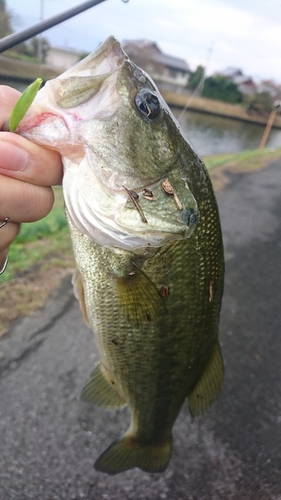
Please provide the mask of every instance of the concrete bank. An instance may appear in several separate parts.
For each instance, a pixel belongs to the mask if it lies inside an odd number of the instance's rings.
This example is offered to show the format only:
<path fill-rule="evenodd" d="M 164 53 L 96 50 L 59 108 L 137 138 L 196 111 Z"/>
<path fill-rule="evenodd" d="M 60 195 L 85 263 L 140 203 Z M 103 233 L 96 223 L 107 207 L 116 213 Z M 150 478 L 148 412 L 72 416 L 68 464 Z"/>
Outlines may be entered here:
<path fill-rule="evenodd" d="M 247 111 L 242 106 L 205 98 L 176 93 L 174 92 L 163 90 L 161 92 L 168 105 L 182 108 L 186 107 L 190 110 L 231 118 L 255 124 L 266 125 L 268 120 L 268 116 L 262 116 L 253 112 Z M 281 128 L 281 116 L 277 115 L 274 121 L 273 128 Z"/>

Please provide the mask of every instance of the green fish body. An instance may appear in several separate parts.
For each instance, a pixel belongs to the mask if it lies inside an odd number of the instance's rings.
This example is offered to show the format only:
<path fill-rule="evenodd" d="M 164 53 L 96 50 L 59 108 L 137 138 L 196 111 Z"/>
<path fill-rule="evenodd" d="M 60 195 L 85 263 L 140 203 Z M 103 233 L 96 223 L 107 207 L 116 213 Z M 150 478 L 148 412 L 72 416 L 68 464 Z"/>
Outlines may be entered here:
<path fill-rule="evenodd" d="M 63 185 L 67 216 L 77 268 L 72 282 L 86 322 L 93 330 L 100 355 L 100 362 L 91 375 L 82 392 L 82 399 L 108 409 L 129 405 L 132 423 L 124 436 L 115 442 L 100 456 L 95 465 L 97 470 L 113 474 L 137 467 L 149 472 L 159 472 L 166 468 L 171 455 L 173 425 L 186 398 L 193 417 L 203 413 L 219 394 L 223 379 L 223 365 L 218 338 L 218 326 L 223 286 L 224 267 L 222 238 L 217 205 L 209 176 L 204 165 L 183 137 L 179 127 L 152 80 L 131 62 L 116 39 L 110 36 L 95 53 L 41 89 L 30 109 L 16 131 L 40 144 L 58 149 L 63 157 L 65 171 Z"/>

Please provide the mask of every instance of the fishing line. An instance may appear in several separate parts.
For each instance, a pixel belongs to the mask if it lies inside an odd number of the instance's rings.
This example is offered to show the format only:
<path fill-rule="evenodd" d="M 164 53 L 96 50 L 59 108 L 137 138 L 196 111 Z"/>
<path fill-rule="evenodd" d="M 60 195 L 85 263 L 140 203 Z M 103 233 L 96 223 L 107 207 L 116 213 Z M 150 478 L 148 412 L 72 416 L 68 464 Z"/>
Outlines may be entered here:
<path fill-rule="evenodd" d="M 189 107 L 192 101 L 199 93 L 201 94 L 203 90 L 205 81 L 206 79 L 207 68 L 208 68 L 213 50 L 214 42 L 212 42 L 208 51 L 205 67 L 204 65 L 203 70 L 201 78 L 197 86 L 191 95 L 190 98 L 187 103 L 182 110 L 178 118 L 178 122 L 181 123 L 181 121 L 186 111 Z"/>

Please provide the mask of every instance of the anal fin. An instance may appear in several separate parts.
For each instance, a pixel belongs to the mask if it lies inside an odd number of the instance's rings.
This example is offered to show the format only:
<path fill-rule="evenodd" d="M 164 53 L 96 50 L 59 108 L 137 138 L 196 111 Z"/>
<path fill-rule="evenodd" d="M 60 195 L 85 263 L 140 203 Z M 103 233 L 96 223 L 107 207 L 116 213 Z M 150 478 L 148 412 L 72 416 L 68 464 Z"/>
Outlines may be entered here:
<path fill-rule="evenodd" d="M 88 402 L 100 407 L 111 409 L 118 408 L 126 405 L 127 404 L 124 398 L 123 399 L 114 387 L 114 381 L 110 382 L 110 377 L 108 378 L 105 373 L 105 369 L 100 363 L 91 374 L 81 393 L 81 399 L 86 402 Z"/>
<path fill-rule="evenodd" d="M 224 366 L 219 343 L 217 339 L 213 349 L 213 350 L 202 374 L 196 385 L 188 396 L 188 404 L 190 413 L 194 417 L 204 413 L 208 408 L 217 398 L 220 392 L 222 386 L 224 375 Z"/>

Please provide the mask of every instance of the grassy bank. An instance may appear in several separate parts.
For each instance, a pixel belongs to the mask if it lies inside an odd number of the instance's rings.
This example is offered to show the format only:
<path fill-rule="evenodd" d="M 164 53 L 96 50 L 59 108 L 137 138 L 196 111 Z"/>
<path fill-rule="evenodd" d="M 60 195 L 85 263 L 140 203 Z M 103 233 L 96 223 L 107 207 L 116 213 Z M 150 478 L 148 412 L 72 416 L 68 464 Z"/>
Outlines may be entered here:
<path fill-rule="evenodd" d="M 8 330 L 12 322 L 28 315 L 44 305 L 52 289 L 58 285 L 63 277 L 71 272 L 74 267 L 74 263 L 69 235 L 64 214 L 61 188 L 55 188 L 55 203 L 52 212 L 43 220 L 30 224 L 23 224 L 20 233 L 10 248 L 9 257 L 9 263 L 6 271 L 0 278 L 0 336 Z M 242 172 L 253 171 L 264 167 L 271 161 L 281 158 L 281 148 L 274 150 L 256 150 L 239 153 L 211 156 L 205 157 L 204 160 L 212 178 L 216 190 L 222 187 L 227 181 L 227 171 Z"/>
<path fill-rule="evenodd" d="M 207 156 L 203 158 L 211 177 L 215 190 L 221 189 L 228 181 L 228 172 L 243 173 L 259 170 L 263 168 L 272 161 L 279 159 L 281 159 L 281 148 L 277 148 L 275 149 L 262 149 L 250 150 L 239 153 L 226 154 Z"/>
<path fill-rule="evenodd" d="M 64 215 L 62 193 L 61 188 L 55 188 L 55 202 L 52 212 L 46 217 L 40 221 L 28 224 L 23 224 L 20 233 L 10 248 L 8 266 L 5 272 L 0 278 L 0 336 L 8 330 L 12 322 L 30 314 L 44 305 L 49 296 L 52 289 L 58 286 L 62 278 L 73 270 L 74 264 L 69 233 Z"/>

